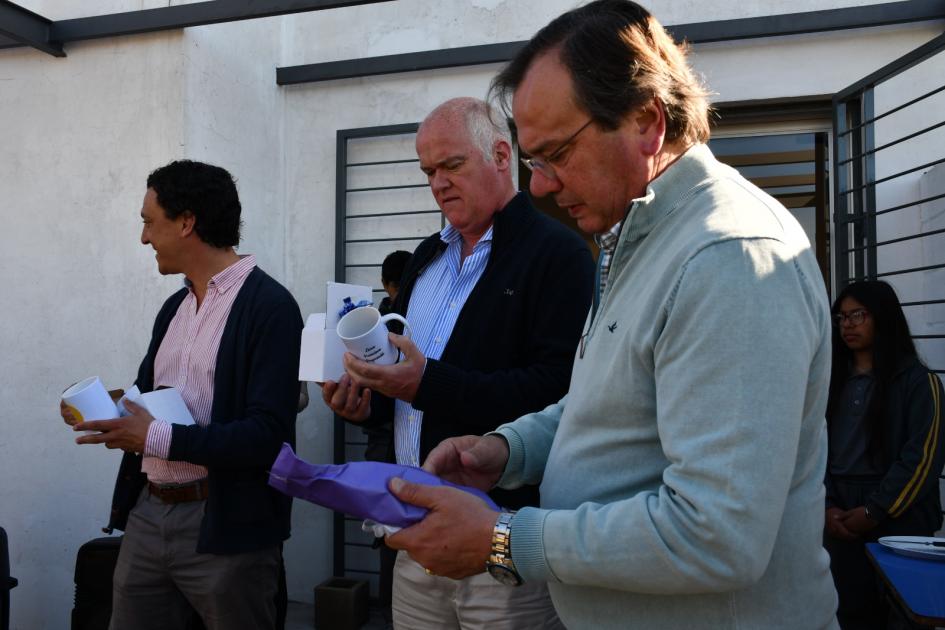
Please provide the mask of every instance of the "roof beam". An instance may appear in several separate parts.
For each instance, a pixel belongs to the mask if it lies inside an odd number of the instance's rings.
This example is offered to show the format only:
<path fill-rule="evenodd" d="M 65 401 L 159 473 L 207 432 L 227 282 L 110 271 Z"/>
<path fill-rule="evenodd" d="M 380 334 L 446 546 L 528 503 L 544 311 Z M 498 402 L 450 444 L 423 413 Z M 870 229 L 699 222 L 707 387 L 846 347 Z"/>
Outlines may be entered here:
<path fill-rule="evenodd" d="M 0 39 L 4 46 L 10 45 L 9 40 L 32 47 L 57 57 L 65 57 L 65 53 L 62 48 L 61 43 L 50 37 L 51 21 L 20 6 L 8 0 L 0 0 L 0 35 L 6 39 Z"/>
<path fill-rule="evenodd" d="M 426 51 L 338 61 L 277 68 L 277 85 L 288 85 L 307 82 L 378 75 L 425 70 L 508 62 L 527 42 L 521 42 L 478 45 L 445 49 L 437 51 Z"/>
<path fill-rule="evenodd" d="M 159 8 L 57 21 L 52 23 L 51 30 L 53 38 L 62 42 L 146 33 L 234 21 L 277 16 L 296 13 L 347 7 L 382 2 L 387 2 L 392 0 L 209 0 L 207 1 Z"/>
<path fill-rule="evenodd" d="M 691 43 L 702 43 L 789 35 L 881 26 L 945 18 L 945 0 L 902 0 L 900 1 L 797 13 L 668 26 L 667 30 L 678 40 L 684 39 Z"/>
<path fill-rule="evenodd" d="M 676 40 L 693 44 L 790 35 L 880 26 L 941 19 L 945 18 L 945 0 L 903 0 L 869 5 L 778 15 L 673 25 L 666 27 Z M 469 46 L 446 49 L 291 66 L 277 68 L 277 84 L 285 85 L 435 69 L 507 62 L 525 45 L 525 40 L 487 45 Z"/>

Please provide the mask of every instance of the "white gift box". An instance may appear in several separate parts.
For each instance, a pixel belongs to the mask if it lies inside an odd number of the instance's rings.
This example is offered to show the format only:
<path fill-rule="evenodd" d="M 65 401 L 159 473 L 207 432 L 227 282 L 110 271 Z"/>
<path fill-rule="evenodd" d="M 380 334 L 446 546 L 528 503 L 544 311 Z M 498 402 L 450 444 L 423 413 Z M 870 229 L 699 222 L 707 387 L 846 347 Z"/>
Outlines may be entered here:
<path fill-rule="evenodd" d="M 322 383 L 328 380 L 337 381 L 344 372 L 342 359 L 346 349 L 336 332 L 337 324 L 347 304 L 355 306 L 365 302 L 372 304 L 372 288 L 367 286 L 328 282 L 326 290 L 326 312 L 308 315 L 302 335 L 299 375 L 299 380 Z"/>

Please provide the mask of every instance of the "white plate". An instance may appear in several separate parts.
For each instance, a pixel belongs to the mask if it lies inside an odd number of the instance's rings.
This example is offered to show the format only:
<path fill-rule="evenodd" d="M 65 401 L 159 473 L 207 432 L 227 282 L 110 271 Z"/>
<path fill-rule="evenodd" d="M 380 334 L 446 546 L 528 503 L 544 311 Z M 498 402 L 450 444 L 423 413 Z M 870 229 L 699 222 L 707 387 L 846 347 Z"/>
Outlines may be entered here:
<path fill-rule="evenodd" d="M 938 542 L 945 543 L 945 538 L 924 537 L 916 536 L 889 536 L 878 539 L 879 543 L 897 553 L 906 556 L 943 561 L 945 561 L 945 547 L 932 545 L 923 543 Z"/>

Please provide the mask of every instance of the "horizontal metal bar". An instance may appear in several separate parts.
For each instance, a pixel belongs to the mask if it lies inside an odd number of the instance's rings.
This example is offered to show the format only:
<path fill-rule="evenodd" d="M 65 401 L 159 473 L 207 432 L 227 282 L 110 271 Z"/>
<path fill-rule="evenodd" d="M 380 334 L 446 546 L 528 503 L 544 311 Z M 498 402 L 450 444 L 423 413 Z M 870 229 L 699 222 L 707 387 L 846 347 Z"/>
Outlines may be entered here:
<path fill-rule="evenodd" d="M 407 163 L 418 163 L 420 159 L 416 158 L 408 159 L 394 160 L 370 162 L 353 163 L 349 163 L 345 165 L 347 168 L 354 167 L 372 166 L 381 165 L 385 165 Z"/>
<path fill-rule="evenodd" d="M 838 162 L 838 167 L 863 157 L 877 153 L 880 151 L 896 145 L 907 140 L 911 139 L 939 128 L 945 125 L 945 120 L 935 124 L 877 147 L 852 156 Z"/>
<path fill-rule="evenodd" d="M 848 189 L 842 190 L 837 193 L 839 195 L 849 194 L 885 182 L 923 169 L 932 167 L 945 162 L 945 157 L 928 163 L 924 164 L 881 178 L 877 180 Z"/>
<path fill-rule="evenodd" d="M 420 123 L 414 122 L 412 123 L 407 123 L 370 127 L 365 127 L 339 130 L 337 133 L 339 140 L 359 139 L 368 138 L 387 137 L 395 135 L 406 135 L 417 132 Z"/>
<path fill-rule="evenodd" d="M 679 41 L 685 40 L 691 44 L 789 35 L 881 26 L 917 21 L 940 19 L 945 16 L 945 2 L 938 0 L 912 0 L 797 13 L 667 26 L 667 30 Z"/>
<path fill-rule="evenodd" d="M 901 302 L 899 306 L 905 307 L 918 306 L 922 305 L 945 304 L 945 299 L 941 299 L 937 300 L 930 300 L 907 302 Z"/>
<path fill-rule="evenodd" d="M 945 18 L 945 0 L 906 0 L 902 1 L 798 13 L 674 25 L 666 27 L 675 39 L 693 44 L 778 36 L 880 26 Z M 276 77 L 277 84 L 286 85 L 417 71 L 507 62 L 526 44 L 525 40 L 493 44 L 462 47 L 283 67 L 277 68 Z"/>
<path fill-rule="evenodd" d="M 838 137 L 843 137 L 861 128 L 874 123 L 879 120 L 896 112 L 906 108 L 938 93 L 945 90 L 945 85 L 944 85 L 925 94 L 874 117 L 864 121 L 838 134 Z"/>
<path fill-rule="evenodd" d="M 844 254 L 853 252 L 902 242 L 939 234 L 945 233 L 945 228 L 936 230 L 928 232 L 922 232 L 894 239 L 877 242 L 872 245 L 866 245 L 854 247 L 847 249 L 841 249 L 839 253 Z"/>
<path fill-rule="evenodd" d="M 359 192 L 402 189 L 419 188 L 425 188 L 430 186 L 427 182 L 423 184 L 406 185 L 386 186 L 376 187 L 358 188 L 346 189 L 344 192 L 348 193 Z"/>
<path fill-rule="evenodd" d="M 878 211 L 874 213 L 876 216 L 896 211 L 938 199 L 945 198 L 945 193 L 944 193 L 924 198 L 908 203 Z"/>
<path fill-rule="evenodd" d="M 356 573 L 374 575 L 378 575 L 381 573 L 377 570 L 365 569 L 358 569 L 345 566 L 343 570 L 347 573 Z"/>
<path fill-rule="evenodd" d="M 424 210 L 420 211 L 407 211 L 399 212 L 379 213 L 348 215 L 346 216 L 346 220 L 353 219 L 386 217 L 425 214 L 441 214 L 442 210 Z"/>
<path fill-rule="evenodd" d="M 895 275 L 899 275 L 943 268 L 945 268 L 945 263 L 942 264 L 932 265 L 888 272 L 880 273 L 875 274 L 877 278 Z"/>
<path fill-rule="evenodd" d="M 20 44 L 32 47 L 56 57 L 62 57 L 66 56 L 59 41 L 49 33 L 53 22 L 46 18 L 7 0 L 0 0 L 0 35 Z"/>
<path fill-rule="evenodd" d="M 153 32 L 242 20 L 262 18 L 311 11 L 339 8 L 391 1 L 387 0 L 209 0 L 203 2 L 65 20 L 54 22 L 51 27 L 52 38 L 58 41 L 75 41 Z"/>
<path fill-rule="evenodd" d="M 910 335 L 914 339 L 945 339 L 945 334 L 937 334 L 935 335 Z"/>
<path fill-rule="evenodd" d="M 415 52 L 284 67 L 276 68 L 276 81 L 278 85 L 286 85 L 370 76 L 377 76 L 397 73 L 508 62 L 525 45 L 525 41 L 460 47 L 430 51 Z"/>
<path fill-rule="evenodd" d="M 927 202 L 945 198 L 945 193 L 916 200 L 911 202 L 873 212 L 865 212 L 854 214 L 850 214 L 843 216 L 835 214 L 834 221 L 843 224 L 856 222 L 867 217 L 873 217 L 908 208 Z"/>
<path fill-rule="evenodd" d="M 346 541 L 344 544 L 345 547 L 372 548 L 374 544 L 370 543 L 350 542 Z"/>
<path fill-rule="evenodd" d="M 386 238 L 368 239 L 358 239 L 346 240 L 344 244 L 358 243 L 381 242 L 410 241 L 417 241 L 424 240 L 428 236 L 423 236 L 419 237 Z"/>
<path fill-rule="evenodd" d="M 375 264 L 346 264 L 345 267 L 348 268 L 374 268 L 381 267 L 383 263 L 377 263 Z"/>
<path fill-rule="evenodd" d="M 945 46 L 945 32 L 901 57 L 893 61 L 853 84 L 835 94 L 833 102 L 835 108 L 840 104 L 858 96 L 865 89 L 885 80 L 889 79 L 921 63 L 937 53 Z M 932 15 L 925 19 L 941 19 L 945 13 L 942 2 L 930 2 L 925 3 L 932 12 L 939 15 Z M 913 4 L 906 2 L 904 3 L 889 3 L 886 7 L 895 4 Z M 865 9 L 865 7 L 857 7 L 852 10 Z"/>

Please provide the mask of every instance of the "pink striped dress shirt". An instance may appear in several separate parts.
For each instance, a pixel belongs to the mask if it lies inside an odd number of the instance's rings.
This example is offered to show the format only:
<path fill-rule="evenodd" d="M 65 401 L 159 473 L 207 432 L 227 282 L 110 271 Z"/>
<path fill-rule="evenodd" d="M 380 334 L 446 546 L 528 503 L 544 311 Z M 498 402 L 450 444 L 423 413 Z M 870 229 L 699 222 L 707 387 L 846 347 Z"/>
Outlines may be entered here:
<path fill-rule="evenodd" d="M 213 401 L 216 360 L 221 337 L 232 306 L 246 278 L 256 265 L 255 257 L 249 254 L 211 278 L 204 299 L 198 311 L 195 293 L 191 289 L 175 313 L 156 355 L 154 366 L 154 388 L 173 387 L 178 390 L 197 424 L 202 427 L 209 425 Z M 171 443 L 172 431 L 170 422 L 157 418 L 149 426 L 145 447 L 142 468 L 151 482 L 162 484 L 176 484 L 192 482 L 208 476 L 206 467 L 182 461 L 167 461 Z"/>

